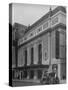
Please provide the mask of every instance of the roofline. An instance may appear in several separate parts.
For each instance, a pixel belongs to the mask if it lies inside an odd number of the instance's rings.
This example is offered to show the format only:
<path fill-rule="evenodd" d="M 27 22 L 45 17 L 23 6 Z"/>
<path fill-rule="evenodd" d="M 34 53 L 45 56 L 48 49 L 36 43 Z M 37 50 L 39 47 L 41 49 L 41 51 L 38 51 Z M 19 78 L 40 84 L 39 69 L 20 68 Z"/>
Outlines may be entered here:
<path fill-rule="evenodd" d="M 19 22 L 16 22 L 12 25 L 18 24 L 16 25 L 20 25 L 26 27 L 28 27 L 26 25 L 18 23 Z"/>
<path fill-rule="evenodd" d="M 25 32 L 25 34 L 33 28 L 38 25 L 39 25 L 39 23 L 43 21 L 43 20 L 48 18 L 50 15 L 50 11 L 42 17 L 29 27 Z M 51 17 L 59 11 L 61 11 L 65 13 L 66 13 L 66 8 L 62 6 L 59 6 L 55 8 L 52 12 L 52 13 Z"/>
<path fill-rule="evenodd" d="M 46 31 L 38 35 L 24 43 L 18 46 L 18 48 L 19 48 L 25 45 L 33 40 L 34 40 L 40 36 L 44 35 L 46 32 L 46 34 L 50 32 L 51 30 L 52 29 L 52 31 L 58 28 L 62 28 L 66 29 L 66 25 L 65 25 L 61 23 L 57 24 L 55 27 L 51 28 L 47 28 L 49 29 L 45 30 Z"/>

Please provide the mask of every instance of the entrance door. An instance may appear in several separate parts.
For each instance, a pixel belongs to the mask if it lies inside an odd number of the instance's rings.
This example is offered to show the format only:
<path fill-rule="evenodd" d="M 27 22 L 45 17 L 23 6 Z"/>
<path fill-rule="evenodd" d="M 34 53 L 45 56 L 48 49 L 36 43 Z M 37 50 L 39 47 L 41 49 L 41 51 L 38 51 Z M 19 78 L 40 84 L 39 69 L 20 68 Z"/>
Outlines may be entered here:
<path fill-rule="evenodd" d="M 27 78 L 27 71 L 24 71 L 24 73 L 23 78 Z"/>
<path fill-rule="evenodd" d="M 42 78 L 42 70 L 38 70 L 38 77 L 37 75 L 38 79 L 40 79 Z"/>
<path fill-rule="evenodd" d="M 30 72 L 30 79 L 33 79 L 34 77 L 34 71 L 32 69 Z"/>

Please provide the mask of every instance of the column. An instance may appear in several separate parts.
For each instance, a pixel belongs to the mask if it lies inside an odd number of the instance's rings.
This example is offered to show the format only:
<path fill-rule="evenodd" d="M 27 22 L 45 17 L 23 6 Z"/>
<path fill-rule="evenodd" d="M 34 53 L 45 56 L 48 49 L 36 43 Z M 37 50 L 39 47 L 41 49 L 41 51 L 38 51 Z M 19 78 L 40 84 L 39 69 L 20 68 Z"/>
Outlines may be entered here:
<path fill-rule="evenodd" d="M 49 63 L 50 65 L 50 33 L 48 33 L 48 51 Z"/>
<path fill-rule="evenodd" d="M 34 70 L 34 80 L 38 79 L 37 78 L 37 72 L 38 71 Z"/>
<path fill-rule="evenodd" d="M 59 62 L 58 67 L 58 76 L 61 81 L 61 64 Z"/>
<path fill-rule="evenodd" d="M 42 46 L 42 64 L 49 64 L 49 60 L 48 51 L 48 32 L 44 37 L 43 35 Z"/>
<path fill-rule="evenodd" d="M 23 76 L 24 72 L 22 70 L 21 72 L 21 79 L 23 79 Z"/>
<path fill-rule="evenodd" d="M 37 44 L 38 43 L 34 44 L 34 64 L 37 64 L 38 62 L 38 48 Z"/>
<path fill-rule="evenodd" d="M 19 75 L 20 77 L 19 77 L 21 81 L 21 70 L 20 72 L 19 70 Z"/>
<path fill-rule="evenodd" d="M 31 72 L 27 71 L 27 79 L 29 79 L 30 73 Z"/>
<path fill-rule="evenodd" d="M 27 54 L 28 52 L 27 57 L 27 65 L 30 65 L 30 61 L 31 63 L 30 58 L 30 47 L 27 48 Z"/>
<path fill-rule="evenodd" d="M 52 64 L 51 59 L 52 61 L 51 56 L 51 32 L 49 32 L 48 35 L 48 51 L 49 63 L 49 67 L 48 72 L 51 72 L 52 70 Z"/>

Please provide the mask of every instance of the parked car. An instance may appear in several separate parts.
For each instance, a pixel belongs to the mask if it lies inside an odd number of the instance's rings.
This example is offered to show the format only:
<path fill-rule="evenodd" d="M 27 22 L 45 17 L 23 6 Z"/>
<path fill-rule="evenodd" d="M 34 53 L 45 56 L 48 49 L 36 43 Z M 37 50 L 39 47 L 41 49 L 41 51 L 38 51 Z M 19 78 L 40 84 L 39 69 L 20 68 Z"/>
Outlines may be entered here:
<path fill-rule="evenodd" d="M 59 79 L 57 75 L 56 77 L 54 72 L 50 73 L 49 74 L 50 80 L 50 84 L 59 84 Z"/>
<path fill-rule="evenodd" d="M 59 84 L 59 78 L 56 76 L 55 78 L 55 73 L 51 72 L 52 73 L 48 73 L 44 72 L 42 79 L 40 81 L 41 84 Z"/>
<path fill-rule="evenodd" d="M 44 72 L 40 81 L 41 84 L 49 84 L 50 80 L 49 82 L 49 76 L 47 72 Z"/>

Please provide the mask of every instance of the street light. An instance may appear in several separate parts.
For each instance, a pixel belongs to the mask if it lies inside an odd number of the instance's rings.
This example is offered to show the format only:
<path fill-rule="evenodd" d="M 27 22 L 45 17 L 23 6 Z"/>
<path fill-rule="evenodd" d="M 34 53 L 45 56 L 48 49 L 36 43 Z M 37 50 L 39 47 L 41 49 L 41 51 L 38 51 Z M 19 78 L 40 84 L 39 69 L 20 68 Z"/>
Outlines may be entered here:
<path fill-rule="evenodd" d="M 52 32 L 51 23 L 51 18 L 52 14 L 51 5 L 50 8 L 49 16 L 50 20 L 50 29 L 49 33 L 50 39 L 50 57 L 49 66 L 51 66 L 51 30 Z"/>

